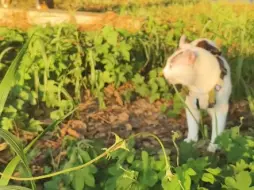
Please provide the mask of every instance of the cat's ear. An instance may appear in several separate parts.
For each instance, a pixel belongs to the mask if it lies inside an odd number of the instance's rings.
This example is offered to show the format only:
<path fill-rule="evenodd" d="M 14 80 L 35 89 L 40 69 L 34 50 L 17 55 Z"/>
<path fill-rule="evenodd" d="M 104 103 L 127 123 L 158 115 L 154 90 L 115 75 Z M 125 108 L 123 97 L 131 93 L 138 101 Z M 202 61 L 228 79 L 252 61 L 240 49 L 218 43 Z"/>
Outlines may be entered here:
<path fill-rule="evenodd" d="M 176 65 L 180 64 L 184 64 L 191 65 L 195 63 L 197 57 L 197 53 L 195 51 L 188 49 L 186 50 L 181 52 L 176 55 L 172 58 L 171 59 L 171 64 L 176 64 Z"/>
<path fill-rule="evenodd" d="M 186 40 L 186 36 L 183 34 L 180 39 L 179 42 L 179 48 L 182 48 L 184 45 Z"/>
<path fill-rule="evenodd" d="M 187 50 L 183 52 L 183 55 L 186 59 L 186 63 L 191 65 L 194 64 L 197 58 L 197 55 L 195 51 L 189 50 Z"/>
<path fill-rule="evenodd" d="M 185 45 L 190 45 L 190 40 L 188 40 L 186 36 L 183 34 L 180 39 L 179 42 L 179 48 L 180 48 L 189 47 Z"/>

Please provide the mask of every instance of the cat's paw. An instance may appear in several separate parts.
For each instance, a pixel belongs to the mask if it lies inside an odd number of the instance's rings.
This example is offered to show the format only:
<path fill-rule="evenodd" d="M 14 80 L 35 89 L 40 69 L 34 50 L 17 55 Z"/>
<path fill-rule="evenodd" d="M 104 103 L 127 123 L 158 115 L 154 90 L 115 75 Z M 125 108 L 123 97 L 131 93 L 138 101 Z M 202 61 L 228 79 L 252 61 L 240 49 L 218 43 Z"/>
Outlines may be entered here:
<path fill-rule="evenodd" d="M 196 138 L 190 138 L 188 137 L 184 139 L 184 142 L 188 143 L 193 142 L 197 142 L 199 140 Z"/>
<path fill-rule="evenodd" d="M 219 148 L 217 144 L 210 143 L 207 149 L 207 151 L 214 153 L 215 151 L 219 149 Z"/>

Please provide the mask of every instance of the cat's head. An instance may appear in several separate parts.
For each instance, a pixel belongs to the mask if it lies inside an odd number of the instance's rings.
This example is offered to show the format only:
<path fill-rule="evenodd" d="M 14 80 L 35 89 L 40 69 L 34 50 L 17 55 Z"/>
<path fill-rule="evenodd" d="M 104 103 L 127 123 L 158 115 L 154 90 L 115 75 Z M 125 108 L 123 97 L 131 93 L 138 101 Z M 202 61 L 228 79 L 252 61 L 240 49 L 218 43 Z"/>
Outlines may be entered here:
<path fill-rule="evenodd" d="M 186 38 L 183 34 L 179 42 L 179 49 L 170 56 L 167 60 L 166 66 L 163 69 L 163 74 L 168 83 L 173 84 L 181 84 L 189 87 L 193 87 L 205 90 L 209 90 L 217 82 L 217 78 L 219 78 L 220 72 L 218 61 L 215 55 L 218 49 L 215 44 L 211 41 L 206 39 L 199 39 L 189 43 L 186 42 Z"/>
<path fill-rule="evenodd" d="M 196 61 L 197 57 L 197 53 L 193 50 L 191 48 L 187 48 L 185 49 L 181 49 L 177 51 L 171 56 L 168 59 L 166 65 L 163 70 L 163 74 L 168 83 L 175 84 L 180 84 L 189 86 L 193 84 L 195 81 L 195 70 L 194 65 Z"/>

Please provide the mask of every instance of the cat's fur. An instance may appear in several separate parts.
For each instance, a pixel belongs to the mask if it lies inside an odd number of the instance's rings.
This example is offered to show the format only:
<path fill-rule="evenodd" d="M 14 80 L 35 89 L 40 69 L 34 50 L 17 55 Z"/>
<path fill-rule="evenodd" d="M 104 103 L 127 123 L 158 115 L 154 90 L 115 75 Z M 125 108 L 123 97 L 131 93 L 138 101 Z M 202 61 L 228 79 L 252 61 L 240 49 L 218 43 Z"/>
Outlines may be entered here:
<path fill-rule="evenodd" d="M 188 129 L 188 134 L 185 140 L 187 142 L 198 140 L 198 132 L 200 117 L 199 108 L 207 110 L 212 119 L 212 134 L 210 143 L 208 147 L 208 151 L 213 152 L 219 147 L 215 143 L 215 138 L 224 131 L 229 105 L 229 99 L 231 94 L 232 86 L 231 82 L 230 69 L 229 65 L 219 50 L 215 43 L 207 39 L 198 39 L 190 43 L 185 43 L 185 36 L 182 36 L 179 43 L 179 49 L 173 55 L 168 58 L 167 63 L 163 70 L 164 77 L 170 84 L 181 84 L 189 88 L 189 92 L 185 102 L 190 111 L 186 108 L 186 113 Z M 209 97 L 209 91 L 215 88 L 217 89 L 215 92 L 216 102 L 213 107 L 209 107 L 208 101 Z"/>

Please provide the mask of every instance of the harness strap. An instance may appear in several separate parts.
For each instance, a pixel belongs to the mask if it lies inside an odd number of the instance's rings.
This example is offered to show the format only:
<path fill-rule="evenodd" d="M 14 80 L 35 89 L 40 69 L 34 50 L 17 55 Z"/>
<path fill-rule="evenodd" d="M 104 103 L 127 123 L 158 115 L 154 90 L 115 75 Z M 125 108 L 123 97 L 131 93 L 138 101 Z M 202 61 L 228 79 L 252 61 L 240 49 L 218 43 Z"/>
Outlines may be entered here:
<path fill-rule="evenodd" d="M 199 99 L 197 97 L 196 99 L 196 105 L 199 110 L 200 108 Z"/>

